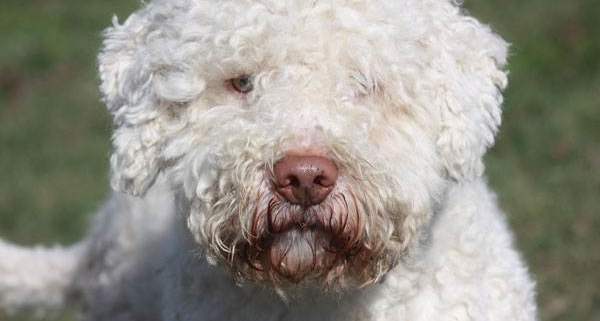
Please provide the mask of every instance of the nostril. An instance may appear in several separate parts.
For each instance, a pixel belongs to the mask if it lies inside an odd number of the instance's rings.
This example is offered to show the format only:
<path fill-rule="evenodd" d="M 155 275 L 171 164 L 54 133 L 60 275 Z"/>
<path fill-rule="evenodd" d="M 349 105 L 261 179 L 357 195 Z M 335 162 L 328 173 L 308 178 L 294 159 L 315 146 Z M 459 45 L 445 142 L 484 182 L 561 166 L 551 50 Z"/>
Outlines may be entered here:
<path fill-rule="evenodd" d="M 316 176 L 313 182 L 314 184 L 319 185 L 324 187 L 328 187 L 332 185 L 326 177 L 322 175 Z"/>
<path fill-rule="evenodd" d="M 323 178 L 322 176 L 317 176 L 313 181 L 314 184 L 321 185 Z"/>
<path fill-rule="evenodd" d="M 298 177 L 294 175 L 291 175 L 287 177 L 287 182 L 286 186 L 298 187 L 301 185 Z"/>

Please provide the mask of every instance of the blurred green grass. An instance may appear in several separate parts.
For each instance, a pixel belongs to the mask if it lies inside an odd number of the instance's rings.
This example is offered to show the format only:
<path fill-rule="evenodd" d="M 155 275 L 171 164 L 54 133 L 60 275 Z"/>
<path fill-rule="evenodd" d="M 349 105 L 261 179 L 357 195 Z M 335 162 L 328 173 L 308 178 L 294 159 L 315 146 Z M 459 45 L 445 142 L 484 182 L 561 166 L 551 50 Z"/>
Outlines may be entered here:
<path fill-rule="evenodd" d="M 488 176 L 515 231 L 518 243 L 538 284 L 541 320 L 600 320 L 600 132 L 600 0 L 563 1 L 559 0 L 465 0 L 465 7 L 512 43 L 510 86 L 506 92 L 503 124 L 496 146 L 487 156 Z M 0 192 L 0 236 L 26 244 L 76 241 L 83 234 L 91 213 L 99 206 L 108 190 L 107 176 L 110 122 L 99 99 L 95 55 L 100 43 L 100 31 L 107 26 L 113 13 L 123 18 L 137 6 L 136 0 L 77 1 L 73 0 L 3 0 L 0 16 Z M 55 321 L 75 320 L 72 312 L 56 316 Z M 0 320 L 30 320 L 27 316 L 9 317 L 0 315 Z"/>

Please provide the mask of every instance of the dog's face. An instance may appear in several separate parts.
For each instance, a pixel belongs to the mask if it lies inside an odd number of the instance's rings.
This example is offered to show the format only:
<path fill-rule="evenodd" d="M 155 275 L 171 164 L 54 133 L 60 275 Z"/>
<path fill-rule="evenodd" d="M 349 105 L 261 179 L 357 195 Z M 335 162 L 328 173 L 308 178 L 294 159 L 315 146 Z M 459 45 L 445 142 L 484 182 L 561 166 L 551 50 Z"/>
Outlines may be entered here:
<path fill-rule="evenodd" d="M 103 94 L 116 123 L 112 163 L 113 187 L 141 195 L 162 171 L 179 195 L 189 229 L 209 259 L 229 267 L 236 278 L 268 282 L 278 287 L 296 283 L 319 284 L 335 290 L 372 283 L 417 248 L 418 240 L 449 185 L 482 175 L 481 156 L 492 142 L 500 117 L 501 89 L 505 84 L 505 43 L 473 19 L 463 16 L 449 0 L 369 1 L 244 1 L 158 0 L 132 15 L 123 25 L 116 24 L 106 32 L 100 63 Z"/>

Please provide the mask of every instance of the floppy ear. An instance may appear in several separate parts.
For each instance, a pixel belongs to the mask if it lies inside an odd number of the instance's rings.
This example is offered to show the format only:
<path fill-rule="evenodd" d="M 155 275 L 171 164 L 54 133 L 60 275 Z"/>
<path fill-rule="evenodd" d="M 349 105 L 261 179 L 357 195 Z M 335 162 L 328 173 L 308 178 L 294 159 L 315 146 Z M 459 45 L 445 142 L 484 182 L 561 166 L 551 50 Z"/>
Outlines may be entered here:
<path fill-rule="evenodd" d="M 99 69 L 103 99 L 109 111 L 113 117 L 115 128 L 112 139 L 113 143 L 113 151 L 111 157 L 111 184 L 114 189 L 138 195 L 144 194 L 156 177 L 159 171 L 158 151 L 161 144 L 160 126 L 157 120 L 157 112 L 151 93 L 152 77 L 145 51 L 140 50 L 148 32 L 148 23 L 143 10 L 131 15 L 121 26 L 113 17 L 113 26 L 107 29 L 104 34 L 103 46 L 99 55 Z"/>
<path fill-rule="evenodd" d="M 176 2 L 163 1 L 148 4 L 133 14 L 121 25 L 113 18 L 113 26 L 105 31 L 103 44 L 99 57 L 99 69 L 103 99 L 112 115 L 115 128 L 113 134 L 113 151 L 111 157 L 111 185 L 116 190 L 131 193 L 135 195 L 143 195 L 152 184 L 161 170 L 173 162 L 167 159 L 162 153 L 171 138 L 176 137 L 180 129 L 186 126 L 186 118 L 173 117 L 175 112 L 182 110 L 181 106 L 185 106 L 200 97 L 206 87 L 206 82 L 195 63 L 203 56 L 200 33 L 202 21 L 193 18 L 175 19 L 175 11 L 181 11 L 181 6 Z M 171 17 L 169 21 L 164 20 Z"/>
<path fill-rule="evenodd" d="M 439 104 L 441 125 L 437 143 L 438 149 L 449 177 L 458 181 L 476 178 L 482 175 L 484 167 L 482 161 L 483 155 L 494 142 L 494 138 L 501 121 L 501 106 L 503 99 L 501 90 L 508 84 L 505 69 L 508 44 L 491 31 L 489 27 L 482 25 L 473 18 L 461 15 L 456 9 L 454 16 L 444 26 L 437 39 L 443 47 L 434 67 L 440 75 L 442 83 L 439 89 L 436 104 Z"/>

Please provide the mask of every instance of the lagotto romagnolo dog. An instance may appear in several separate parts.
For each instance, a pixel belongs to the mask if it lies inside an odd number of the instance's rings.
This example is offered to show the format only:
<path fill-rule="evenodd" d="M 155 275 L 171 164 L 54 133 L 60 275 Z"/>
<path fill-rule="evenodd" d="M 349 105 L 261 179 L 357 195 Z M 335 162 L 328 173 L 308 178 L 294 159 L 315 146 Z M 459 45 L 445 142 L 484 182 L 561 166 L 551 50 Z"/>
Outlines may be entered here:
<path fill-rule="evenodd" d="M 83 320 L 431 320 L 535 320 L 534 284 L 515 248 L 504 218 L 483 177 L 482 156 L 493 143 L 501 118 L 502 89 L 506 86 L 507 44 L 486 26 L 462 12 L 456 0 L 376 0 L 279 1 L 155 0 L 105 31 L 99 62 L 102 95 L 114 122 L 111 182 L 115 191 L 98 214 L 86 239 L 71 247 L 27 248 L 0 242 L 0 306 L 9 311 L 27 308 L 52 311 L 71 299 L 83 301 Z"/>

